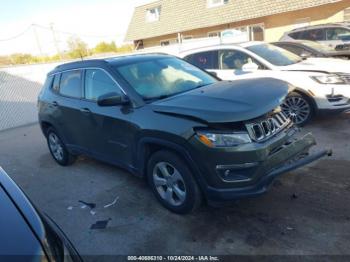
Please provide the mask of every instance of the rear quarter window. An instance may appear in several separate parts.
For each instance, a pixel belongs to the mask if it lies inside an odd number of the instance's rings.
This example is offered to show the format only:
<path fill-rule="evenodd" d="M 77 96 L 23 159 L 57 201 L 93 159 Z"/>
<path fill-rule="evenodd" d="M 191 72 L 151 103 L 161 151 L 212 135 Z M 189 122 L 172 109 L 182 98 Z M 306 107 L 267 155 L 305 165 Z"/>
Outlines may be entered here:
<path fill-rule="evenodd" d="M 303 32 L 292 32 L 294 33 L 290 33 L 289 36 L 294 39 L 300 39 L 301 33 Z"/>
<path fill-rule="evenodd" d="M 57 74 L 55 75 L 54 75 L 52 87 L 51 87 L 53 91 L 58 93 L 59 91 L 60 78 L 61 74 Z"/>

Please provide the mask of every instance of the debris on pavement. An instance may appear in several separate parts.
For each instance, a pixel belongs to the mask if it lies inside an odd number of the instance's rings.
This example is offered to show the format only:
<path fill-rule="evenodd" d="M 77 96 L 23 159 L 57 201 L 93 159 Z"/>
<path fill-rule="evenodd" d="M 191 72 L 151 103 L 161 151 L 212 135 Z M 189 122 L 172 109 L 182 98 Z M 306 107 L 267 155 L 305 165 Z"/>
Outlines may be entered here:
<path fill-rule="evenodd" d="M 104 208 L 107 208 L 116 204 L 118 199 L 119 199 L 119 196 L 117 196 L 111 203 L 104 205 Z"/>
<path fill-rule="evenodd" d="M 96 205 L 95 203 L 91 203 L 85 202 L 81 200 L 77 201 L 87 206 L 91 209 L 93 209 L 97 206 Z"/>
<path fill-rule="evenodd" d="M 72 210 L 73 208 L 77 208 L 84 209 L 89 208 L 90 210 L 90 212 L 88 212 L 92 215 L 95 215 L 97 212 L 95 208 L 98 206 L 94 203 L 86 202 L 82 200 L 77 201 L 83 205 L 77 206 L 69 206 L 68 205 L 67 210 Z M 107 204 L 103 206 L 103 208 L 107 208 L 112 206 L 116 204 L 119 198 L 119 196 L 117 196 L 112 202 Z"/>
<path fill-rule="evenodd" d="M 109 219 L 105 220 L 96 221 L 96 223 L 91 225 L 90 229 L 104 229 L 106 228 L 108 224 L 111 219 L 110 217 Z"/>
<path fill-rule="evenodd" d="M 291 195 L 291 199 L 297 199 L 298 197 L 298 195 L 294 193 Z"/>

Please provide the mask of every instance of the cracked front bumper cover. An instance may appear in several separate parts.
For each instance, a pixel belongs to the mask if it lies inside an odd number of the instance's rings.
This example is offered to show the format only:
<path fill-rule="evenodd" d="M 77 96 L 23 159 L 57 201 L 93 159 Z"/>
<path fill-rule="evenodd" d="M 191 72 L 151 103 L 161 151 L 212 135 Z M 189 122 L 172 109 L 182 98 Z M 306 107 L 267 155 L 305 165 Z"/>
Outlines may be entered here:
<path fill-rule="evenodd" d="M 315 161 L 325 156 L 330 156 L 333 152 L 330 150 L 323 150 L 314 154 L 308 155 L 308 151 L 312 146 L 316 144 L 314 137 L 310 134 L 308 134 L 303 137 L 287 144 L 282 147 L 265 160 L 261 167 L 265 172 L 254 178 L 252 183 L 243 187 L 223 188 L 221 189 L 208 186 L 207 190 L 208 198 L 211 202 L 235 200 L 243 198 L 259 196 L 267 191 L 274 180 L 279 176 Z"/>

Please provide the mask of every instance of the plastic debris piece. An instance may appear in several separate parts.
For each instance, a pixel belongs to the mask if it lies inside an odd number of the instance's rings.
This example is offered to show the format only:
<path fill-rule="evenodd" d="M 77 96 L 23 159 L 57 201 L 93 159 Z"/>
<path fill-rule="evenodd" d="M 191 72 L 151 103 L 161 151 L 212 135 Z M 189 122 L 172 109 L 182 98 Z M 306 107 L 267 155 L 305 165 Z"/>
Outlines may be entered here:
<path fill-rule="evenodd" d="M 96 223 L 92 224 L 90 228 L 91 229 L 104 229 L 106 228 L 108 224 L 111 219 L 109 218 L 110 219 L 104 220 L 96 221 Z"/>
<path fill-rule="evenodd" d="M 74 207 L 71 206 L 67 207 L 67 210 L 72 210 L 73 208 Z"/>
<path fill-rule="evenodd" d="M 85 202 L 81 200 L 77 201 L 87 206 L 91 209 L 95 208 L 96 206 L 96 204 L 95 203 L 91 203 Z"/>
<path fill-rule="evenodd" d="M 84 209 L 88 206 L 84 205 L 83 205 L 79 208 Z"/>
<path fill-rule="evenodd" d="M 97 214 L 96 213 L 96 211 L 92 210 L 90 210 L 90 214 L 93 215 Z"/>
<path fill-rule="evenodd" d="M 104 205 L 104 208 L 107 208 L 116 204 L 118 199 L 119 199 L 119 196 L 117 196 L 111 203 Z"/>

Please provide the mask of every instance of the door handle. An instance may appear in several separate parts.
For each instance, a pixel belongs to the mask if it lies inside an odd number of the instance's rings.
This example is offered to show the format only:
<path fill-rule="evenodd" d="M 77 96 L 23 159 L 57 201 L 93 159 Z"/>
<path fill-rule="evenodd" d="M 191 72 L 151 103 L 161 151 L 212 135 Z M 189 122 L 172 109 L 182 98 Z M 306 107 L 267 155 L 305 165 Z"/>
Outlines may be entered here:
<path fill-rule="evenodd" d="M 58 106 L 58 102 L 54 101 L 51 103 L 52 106 L 57 107 Z"/>
<path fill-rule="evenodd" d="M 91 113 L 90 109 L 86 108 L 81 108 L 80 111 L 85 114 L 90 114 Z"/>

